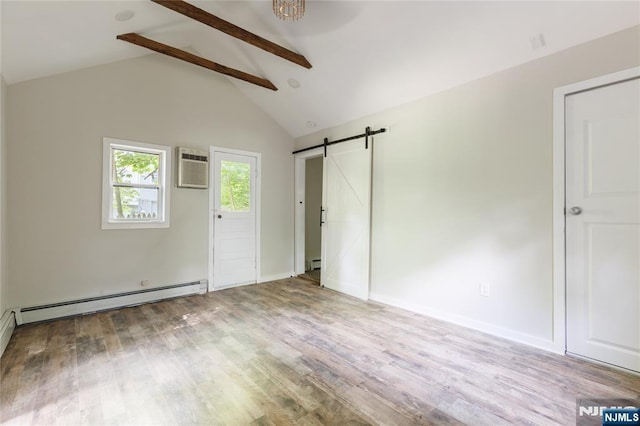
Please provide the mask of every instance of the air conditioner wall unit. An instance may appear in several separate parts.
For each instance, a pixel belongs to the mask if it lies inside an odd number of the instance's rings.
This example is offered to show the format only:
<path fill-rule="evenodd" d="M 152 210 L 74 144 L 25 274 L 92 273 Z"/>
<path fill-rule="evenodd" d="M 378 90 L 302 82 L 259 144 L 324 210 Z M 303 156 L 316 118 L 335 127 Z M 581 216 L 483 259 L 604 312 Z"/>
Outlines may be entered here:
<path fill-rule="evenodd" d="M 177 186 L 184 188 L 193 188 L 204 189 L 208 188 L 209 162 L 209 156 L 208 152 L 184 147 L 177 147 L 178 155 L 178 179 Z"/>

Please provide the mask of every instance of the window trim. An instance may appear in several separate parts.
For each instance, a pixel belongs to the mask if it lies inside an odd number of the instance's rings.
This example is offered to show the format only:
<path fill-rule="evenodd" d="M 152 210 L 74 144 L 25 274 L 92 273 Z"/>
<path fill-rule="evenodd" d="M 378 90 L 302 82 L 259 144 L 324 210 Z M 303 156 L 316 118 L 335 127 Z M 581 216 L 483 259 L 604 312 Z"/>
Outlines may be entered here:
<path fill-rule="evenodd" d="M 172 148 L 167 146 L 113 138 L 105 137 L 103 139 L 102 204 L 102 220 L 101 229 L 105 230 L 118 229 L 153 229 L 170 227 L 170 193 Z M 127 220 L 117 220 L 111 219 L 111 211 L 113 204 L 113 189 L 114 185 L 112 173 L 113 159 L 112 152 L 113 148 L 160 155 L 161 166 L 158 173 L 158 219 L 141 221 Z M 134 187 L 148 186 L 135 184 Z"/>

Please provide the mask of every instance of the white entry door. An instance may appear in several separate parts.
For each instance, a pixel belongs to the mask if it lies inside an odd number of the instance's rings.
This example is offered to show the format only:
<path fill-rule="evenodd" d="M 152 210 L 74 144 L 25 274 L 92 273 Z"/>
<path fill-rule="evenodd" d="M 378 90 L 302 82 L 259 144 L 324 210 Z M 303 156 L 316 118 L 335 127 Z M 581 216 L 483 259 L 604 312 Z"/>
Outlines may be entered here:
<path fill-rule="evenodd" d="M 597 88 L 567 96 L 565 102 L 566 134 L 566 248 L 567 352 L 576 354 L 640 372 L 640 79 L 636 79 Z"/>
<path fill-rule="evenodd" d="M 217 289 L 257 282 L 256 217 L 257 208 L 256 199 L 256 167 L 257 157 L 226 152 L 214 151 L 213 158 L 213 185 L 214 189 L 213 218 L 214 228 L 213 251 L 213 287 Z"/>
<path fill-rule="evenodd" d="M 323 204 L 324 211 L 322 229 L 322 252 L 321 279 L 323 286 L 363 299 L 368 299 L 369 295 L 370 224 L 371 196 L 371 149 L 366 149 L 363 139 L 328 146 L 323 168 Z"/>

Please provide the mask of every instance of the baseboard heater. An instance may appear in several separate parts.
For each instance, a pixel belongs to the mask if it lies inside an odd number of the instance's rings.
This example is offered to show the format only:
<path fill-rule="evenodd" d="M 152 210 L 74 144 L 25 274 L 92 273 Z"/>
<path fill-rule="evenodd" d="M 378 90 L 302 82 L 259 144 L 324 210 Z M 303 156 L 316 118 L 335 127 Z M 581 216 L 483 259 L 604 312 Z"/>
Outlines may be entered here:
<path fill-rule="evenodd" d="M 119 308 L 133 306 L 156 301 L 183 296 L 206 293 L 208 283 L 206 279 L 194 282 L 139 290 L 117 294 L 94 297 L 77 300 L 37 306 L 14 309 L 17 325 L 85 314 Z"/>
<path fill-rule="evenodd" d="M 321 259 L 311 259 L 313 260 L 308 260 L 307 263 L 306 269 L 307 271 L 311 271 L 319 269 L 321 269 Z"/>

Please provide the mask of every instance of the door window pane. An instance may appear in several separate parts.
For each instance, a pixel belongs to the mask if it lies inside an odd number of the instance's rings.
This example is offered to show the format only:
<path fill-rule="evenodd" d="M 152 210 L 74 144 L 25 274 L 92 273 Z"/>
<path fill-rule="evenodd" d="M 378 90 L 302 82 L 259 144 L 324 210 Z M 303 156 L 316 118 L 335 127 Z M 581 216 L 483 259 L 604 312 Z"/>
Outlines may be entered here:
<path fill-rule="evenodd" d="M 247 212 L 251 210 L 250 201 L 250 177 L 251 173 L 250 168 L 250 164 L 230 161 L 221 161 L 220 174 L 220 190 L 221 194 L 220 207 L 222 211 L 235 212 Z"/>

